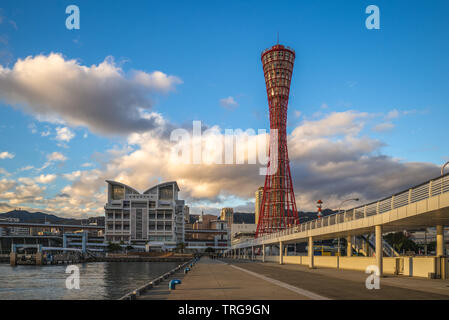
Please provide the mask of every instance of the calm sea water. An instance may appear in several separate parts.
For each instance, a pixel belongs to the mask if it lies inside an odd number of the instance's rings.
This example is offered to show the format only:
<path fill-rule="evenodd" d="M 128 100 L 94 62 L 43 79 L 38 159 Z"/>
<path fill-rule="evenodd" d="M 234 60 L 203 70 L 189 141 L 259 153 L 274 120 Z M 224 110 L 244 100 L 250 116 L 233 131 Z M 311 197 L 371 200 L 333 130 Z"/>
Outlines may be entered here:
<path fill-rule="evenodd" d="M 0 264 L 0 300 L 25 299 L 72 299 L 76 300 L 95 299 L 117 299 L 136 288 L 176 267 L 180 262 L 100 262 L 96 263 L 90 263 L 76 264 L 80 271 L 80 289 L 67 289 L 65 283 L 69 274 L 65 273 L 67 265 L 43 266 L 20 266 L 12 267 L 8 264 Z"/>

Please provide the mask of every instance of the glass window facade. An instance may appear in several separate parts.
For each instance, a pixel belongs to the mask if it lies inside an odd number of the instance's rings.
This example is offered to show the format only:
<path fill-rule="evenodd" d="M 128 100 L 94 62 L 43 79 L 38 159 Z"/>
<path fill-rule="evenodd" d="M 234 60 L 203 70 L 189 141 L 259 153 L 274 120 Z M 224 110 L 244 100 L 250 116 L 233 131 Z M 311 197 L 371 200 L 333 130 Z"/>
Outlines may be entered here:
<path fill-rule="evenodd" d="M 124 187 L 115 185 L 113 185 L 112 188 L 112 200 L 121 200 L 125 198 L 125 191 Z"/>

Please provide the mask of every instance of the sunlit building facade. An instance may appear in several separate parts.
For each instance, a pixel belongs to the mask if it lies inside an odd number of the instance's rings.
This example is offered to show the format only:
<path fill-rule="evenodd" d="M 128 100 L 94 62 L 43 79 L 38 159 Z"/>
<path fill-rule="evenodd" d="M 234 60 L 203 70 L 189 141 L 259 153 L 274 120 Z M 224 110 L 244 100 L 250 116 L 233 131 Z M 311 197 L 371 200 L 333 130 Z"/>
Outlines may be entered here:
<path fill-rule="evenodd" d="M 222 208 L 221 211 L 220 215 L 220 219 L 227 222 L 227 223 L 229 227 L 232 223 L 233 213 L 234 213 L 233 208 Z"/>
<path fill-rule="evenodd" d="M 184 242 L 185 212 L 186 208 L 184 200 L 179 200 L 178 197 L 179 188 L 176 182 L 168 182 L 157 185 L 148 189 L 142 193 L 126 185 L 119 182 L 107 180 L 108 188 L 108 201 L 105 206 L 105 241 L 117 243 L 142 244 L 157 242 L 167 248 L 174 248 L 179 243 Z"/>
<path fill-rule="evenodd" d="M 259 187 L 257 191 L 255 193 L 255 224 L 257 225 L 259 221 L 261 205 L 262 205 L 263 195 L 264 187 Z"/>

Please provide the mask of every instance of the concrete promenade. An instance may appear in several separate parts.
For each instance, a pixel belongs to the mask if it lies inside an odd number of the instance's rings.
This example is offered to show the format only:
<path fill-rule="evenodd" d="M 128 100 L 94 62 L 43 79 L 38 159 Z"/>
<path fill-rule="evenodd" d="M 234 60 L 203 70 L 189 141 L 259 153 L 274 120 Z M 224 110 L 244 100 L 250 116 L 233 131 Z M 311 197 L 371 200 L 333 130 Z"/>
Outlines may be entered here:
<path fill-rule="evenodd" d="M 137 299 L 160 300 L 267 300 L 309 300 L 313 298 L 317 299 L 322 298 L 312 293 L 294 288 L 290 289 L 262 279 L 233 267 L 221 261 L 212 259 L 205 257 L 200 260 L 187 275 L 179 274 L 176 278 L 181 279 L 182 284 L 177 286 L 175 291 L 168 291 L 168 282 L 165 282 L 159 286 L 148 291 Z"/>
<path fill-rule="evenodd" d="M 449 300 L 449 281 L 436 279 L 432 280 L 423 278 L 415 278 L 399 276 L 387 276 L 380 279 L 380 290 L 370 290 L 366 289 L 365 282 L 368 275 L 361 271 L 339 270 L 328 268 L 310 269 L 306 266 L 292 265 L 280 265 L 276 263 L 266 263 L 238 260 L 229 262 L 239 267 L 289 284 L 303 289 L 312 291 L 317 294 L 326 296 L 331 299 L 356 300 L 407 300 L 411 299 L 424 300 Z"/>
<path fill-rule="evenodd" d="M 390 300 L 426 299 L 439 300 L 449 299 L 449 280 L 438 280 L 420 279 L 398 276 L 381 277 L 379 290 L 368 290 L 365 286 L 365 281 L 368 275 L 359 271 L 327 269 L 309 269 L 305 266 L 291 265 L 281 265 L 274 263 L 251 262 L 240 260 L 214 260 L 207 258 L 202 258 L 187 275 L 181 274 L 175 276 L 183 281 L 174 291 L 168 291 L 168 282 L 150 290 L 138 299 L 171 300 L 314 300 L 318 299 L 369 300 L 385 299 Z"/>

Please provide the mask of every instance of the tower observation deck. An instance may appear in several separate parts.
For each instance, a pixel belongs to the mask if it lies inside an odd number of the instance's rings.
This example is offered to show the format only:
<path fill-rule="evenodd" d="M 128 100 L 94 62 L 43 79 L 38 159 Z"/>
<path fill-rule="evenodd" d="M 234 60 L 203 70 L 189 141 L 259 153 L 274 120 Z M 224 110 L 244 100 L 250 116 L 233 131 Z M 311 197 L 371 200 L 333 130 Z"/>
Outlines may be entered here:
<path fill-rule="evenodd" d="M 287 112 L 290 86 L 295 58 L 295 53 L 293 49 L 278 44 L 262 52 L 261 57 L 266 85 L 269 108 L 270 120 L 270 146 L 269 150 L 270 158 L 267 168 L 267 173 L 265 181 L 259 221 L 257 226 L 256 237 L 266 234 L 276 232 L 299 223 L 288 157 L 286 125 L 287 123 Z"/>

